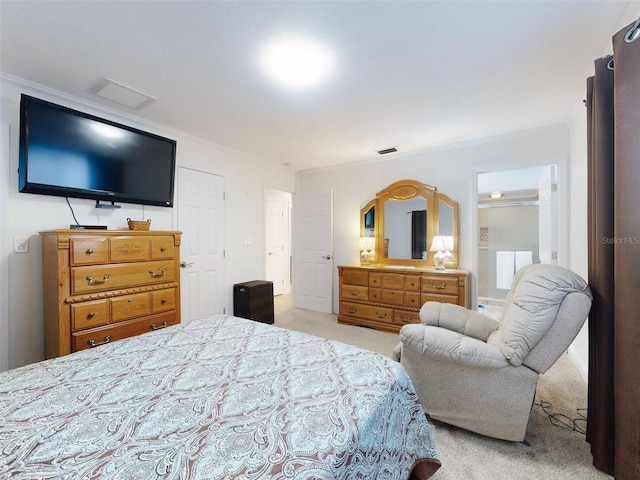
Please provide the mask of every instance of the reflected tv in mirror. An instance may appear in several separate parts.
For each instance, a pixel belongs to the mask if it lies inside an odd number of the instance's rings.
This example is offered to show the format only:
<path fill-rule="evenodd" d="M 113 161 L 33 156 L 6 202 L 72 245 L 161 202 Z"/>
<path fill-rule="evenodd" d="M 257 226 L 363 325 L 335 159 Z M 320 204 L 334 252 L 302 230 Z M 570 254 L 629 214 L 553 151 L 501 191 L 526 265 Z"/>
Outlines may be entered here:
<path fill-rule="evenodd" d="M 173 207 L 176 148 L 176 141 L 22 94 L 21 99 L 20 118 L 19 169 L 19 192 L 91 199 L 98 201 L 116 202 Z"/>

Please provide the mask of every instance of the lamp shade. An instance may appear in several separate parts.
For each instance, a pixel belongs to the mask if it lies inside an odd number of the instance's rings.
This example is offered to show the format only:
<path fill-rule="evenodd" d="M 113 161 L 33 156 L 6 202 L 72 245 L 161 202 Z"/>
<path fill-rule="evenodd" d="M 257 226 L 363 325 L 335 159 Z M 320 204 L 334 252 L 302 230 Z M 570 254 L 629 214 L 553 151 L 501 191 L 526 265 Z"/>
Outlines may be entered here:
<path fill-rule="evenodd" d="M 366 237 L 367 249 L 370 250 L 374 250 L 375 248 L 375 238 L 373 237 Z"/>
<path fill-rule="evenodd" d="M 445 239 L 444 241 L 445 236 L 434 236 L 433 239 L 432 244 L 430 248 L 430 251 L 435 252 L 441 251 L 442 252 L 446 250 Z"/>
<path fill-rule="evenodd" d="M 364 250 L 369 251 L 374 249 L 375 245 L 375 238 L 373 237 L 360 237 L 359 248 L 362 252 Z"/>

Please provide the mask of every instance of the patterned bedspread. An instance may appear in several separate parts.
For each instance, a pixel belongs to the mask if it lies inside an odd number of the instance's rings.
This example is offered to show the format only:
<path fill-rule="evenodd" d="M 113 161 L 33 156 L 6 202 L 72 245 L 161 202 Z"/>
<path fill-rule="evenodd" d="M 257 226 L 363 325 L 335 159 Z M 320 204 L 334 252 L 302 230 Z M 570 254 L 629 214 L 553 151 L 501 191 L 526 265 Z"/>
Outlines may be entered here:
<path fill-rule="evenodd" d="M 404 367 L 386 357 L 347 345 L 239 318 L 224 316 L 212 316 L 0 374 L 0 478 L 23 479 L 112 479 L 116 480 L 187 479 L 265 479 L 396 479 L 427 478 L 440 467 L 429 426 Z"/>

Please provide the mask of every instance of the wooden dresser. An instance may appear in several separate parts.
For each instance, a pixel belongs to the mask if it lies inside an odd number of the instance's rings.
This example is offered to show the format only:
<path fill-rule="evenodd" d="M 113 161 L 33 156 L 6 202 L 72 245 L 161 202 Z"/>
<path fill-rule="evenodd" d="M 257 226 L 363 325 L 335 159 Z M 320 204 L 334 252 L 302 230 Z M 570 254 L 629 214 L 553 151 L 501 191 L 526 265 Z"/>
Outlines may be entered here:
<path fill-rule="evenodd" d="M 169 326 L 180 322 L 180 250 L 181 232 L 170 231 L 54 230 L 42 232 L 45 341 L 45 354 L 47 359 Z"/>
<path fill-rule="evenodd" d="M 438 270 L 434 268 L 394 269 L 375 265 L 368 266 L 339 266 L 339 307 L 338 322 L 372 327 L 381 330 L 396 332 L 406 323 L 419 323 L 419 311 L 422 305 L 428 301 L 437 301 L 456 304 L 469 308 L 469 272 L 454 269 Z"/>

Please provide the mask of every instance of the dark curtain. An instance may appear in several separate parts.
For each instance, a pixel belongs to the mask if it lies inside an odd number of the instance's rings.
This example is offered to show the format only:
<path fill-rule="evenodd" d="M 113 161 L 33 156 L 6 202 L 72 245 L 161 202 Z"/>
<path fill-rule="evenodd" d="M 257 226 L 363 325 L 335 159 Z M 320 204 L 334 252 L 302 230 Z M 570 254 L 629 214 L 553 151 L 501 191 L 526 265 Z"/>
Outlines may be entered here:
<path fill-rule="evenodd" d="M 595 60 L 595 76 L 587 80 L 588 146 L 588 192 L 589 281 L 594 297 L 589 319 L 589 366 L 587 440 L 591 446 L 594 466 L 619 479 L 640 479 L 640 363 L 637 357 L 640 352 L 640 34 L 634 34 L 640 26 L 640 20 L 615 34 L 613 41 L 613 56 Z"/>
<path fill-rule="evenodd" d="M 426 210 L 422 210 L 420 211 L 411 211 L 412 218 L 411 223 L 411 241 L 412 259 L 422 259 L 422 252 L 427 250 L 426 241 Z"/>

